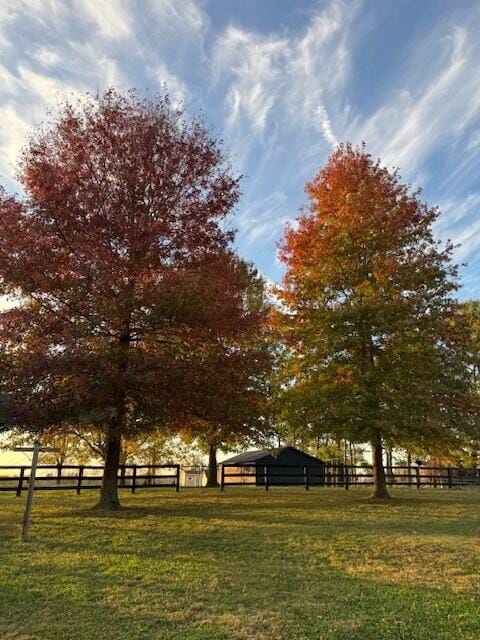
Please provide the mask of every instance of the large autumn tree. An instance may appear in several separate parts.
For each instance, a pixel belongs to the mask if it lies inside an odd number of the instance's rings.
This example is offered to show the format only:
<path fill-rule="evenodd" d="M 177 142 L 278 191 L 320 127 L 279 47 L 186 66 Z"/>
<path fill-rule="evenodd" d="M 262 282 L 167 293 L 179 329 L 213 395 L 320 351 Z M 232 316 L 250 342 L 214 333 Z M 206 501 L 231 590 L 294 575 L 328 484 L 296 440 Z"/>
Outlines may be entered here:
<path fill-rule="evenodd" d="M 232 233 L 227 230 L 226 219 L 239 197 L 239 179 L 232 173 L 220 141 L 214 140 L 200 120 L 190 121 L 163 96 L 143 99 L 133 92 L 123 95 L 109 89 L 105 94 L 59 105 L 56 117 L 33 132 L 19 162 L 18 177 L 25 194 L 20 198 L 0 193 L 0 279 L 3 292 L 20 295 L 21 305 L 0 317 L 0 328 L 14 359 L 8 384 L 15 397 L 15 418 L 17 426 L 36 431 L 62 429 L 62 425 L 74 423 L 100 429 L 104 432 L 105 468 L 99 507 L 110 510 L 118 507 L 117 478 L 122 439 L 188 420 L 194 407 L 184 381 L 191 363 L 214 335 L 236 340 L 243 330 L 243 300 L 244 274 L 231 248 Z M 205 368 L 199 368 L 196 375 L 206 375 Z"/>
<path fill-rule="evenodd" d="M 298 423 L 310 424 L 313 430 L 372 444 L 375 497 L 388 497 L 382 455 L 384 444 L 427 443 L 453 438 L 472 425 L 471 385 L 467 371 L 465 346 L 457 320 L 458 308 L 453 296 L 458 286 L 457 269 L 451 262 L 452 244 L 442 246 L 433 236 L 432 225 L 440 213 L 423 203 L 415 192 L 401 182 L 397 172 L 390 172 L 361 148 L 353 148 L 349 144 L 338 147 L 326 165 L 306 187 L 310 205 L 293 225 L 288 226 L 280 251 L 286 270 L 283 285 L 278 292 L 282 306 L 280 325 L 284 336 L 285 362 L 282 381 L 283 411 Z"/>
<path fill-rule="evenodd" d="M 229 449 L 257 441 L 267 436 L 271 429 L 270 412 L 270 377 L 273 361 L 273 350 L 269 339 L 268 320 L 270 309 L 263 280 L 252 265 L 240 261 L 238 265 L 244 279 L 242 302 L 242 331 L 235 336 L 216 333 L 206 342 L 203 350 L 196 353 L 190 364 L 190 376 L 186 378 L 187 384 L 196 408 L 189 423 L 184 425 L 181 433 L 188 439 L 193 439 L 209 456 L 207 486 L 217 486 L 217 452 L 219 448 Z M 209 372 L 208 376 L 196 374 L 201 369 Z"/>

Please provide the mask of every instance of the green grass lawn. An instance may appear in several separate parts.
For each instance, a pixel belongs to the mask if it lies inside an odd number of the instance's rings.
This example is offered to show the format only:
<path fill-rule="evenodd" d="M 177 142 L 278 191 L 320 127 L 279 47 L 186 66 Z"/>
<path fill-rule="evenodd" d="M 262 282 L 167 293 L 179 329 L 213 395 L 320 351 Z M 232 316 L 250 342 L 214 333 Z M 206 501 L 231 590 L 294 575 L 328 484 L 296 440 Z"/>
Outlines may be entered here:
<path fill-rule="evenodd" d="M 107 518 L 89 510 L 96 497 L 92 491 L 78 497 L 71 493 L 39 492 L 35 497 L 32 543 L 24 545 L 19 541 L 23 499 L 0 493 L 0 640 L 213 640 L 226 639 L 316 640 L 331 639 L 477 640 L 480 635 L 480 491 L 398 490 L 390 504 L 372 504 L 364 491 L 275 489 L 267 493 L 252 487 L 224 491 L 190 489 L 179 492 L 146 490 L 123 496 L 124 511 Z"/>

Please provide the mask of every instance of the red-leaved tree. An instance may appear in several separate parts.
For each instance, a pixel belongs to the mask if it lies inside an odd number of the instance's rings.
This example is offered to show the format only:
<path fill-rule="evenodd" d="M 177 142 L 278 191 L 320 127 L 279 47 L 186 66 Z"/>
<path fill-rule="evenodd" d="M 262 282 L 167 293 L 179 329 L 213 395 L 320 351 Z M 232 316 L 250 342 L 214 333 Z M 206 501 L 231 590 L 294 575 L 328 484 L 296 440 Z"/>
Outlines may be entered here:
<path fill-rule="evenodd" d="M 0 281 L 5 292 L 20 295 L 21 306 L 0 316 L 0 330 L 14 360 L 7 384 L 15 397 L 15 424 L 32 431 L 61 431 L 64 425 L 86 425 L 104 430 L 106 453 L 105 468 L 99 508 L 118 508 L 117 479 L 122 436 L 134 436 L 169 425 L 184 423 L 195 410 L 185 384 L 186 373 L 199 350 L 215 336 L 236 340 L 248 324 L 243 303 L 244 273 L 231 249 L 232 233 L 226 230 L 225 220 L 239 197 L 239 179 L 233 176 L 219 141 L 214 140 L 200 121 L 186 122 L 182 112 L 172 107 L 167 96 L 142 99 L 133 92 L 123 95 L 111 90 L 102 95 L 60 105 L 56 117 L 45 127 L 38 128 L 30 138 L 19 162 L 18 178 L 26 194 L 21 199 L 0 192 Z M 201 368 L 196 373 L 201 377 L 209 372 Z"/>
<path fill-rule="evenodd" d="M 271 310 L 269 305 L 263 280 L 250 265 L 241 262 L 237 265 L 244 277 L 242 302 L 244 311 L 242 329 L 236 336 L 219 334 L 212 336 L 202 349 L 197 351 L 189 364 L 189 374 L 185 378 L 191 398 L 192 419 L 181 428 L 181 434 L 187 441 L 192 440 L 209 456 L 207 486 L 217 486 L 217 452 L 218 448 L 229 449 L 262 441 L 271 433 L 270 396 L 271 375 L 274 358 L 267 320 Z M 202 375 L 200 371 L 206 371 L 209 375 Z"/>

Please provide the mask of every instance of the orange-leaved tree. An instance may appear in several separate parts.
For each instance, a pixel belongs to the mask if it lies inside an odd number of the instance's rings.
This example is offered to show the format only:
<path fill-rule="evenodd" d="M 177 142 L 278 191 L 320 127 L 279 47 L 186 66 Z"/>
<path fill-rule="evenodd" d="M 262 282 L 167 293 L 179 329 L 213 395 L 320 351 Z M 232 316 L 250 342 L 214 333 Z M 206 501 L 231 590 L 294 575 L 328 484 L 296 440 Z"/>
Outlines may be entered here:
<path fill-rule="evenodd" d="M 442 246 L 433 236 L 432 225 L 439 215 L 438 210 L 422 203 L 418 194 L 402 183 L 397 172 L 391 172 L 373 160 L 364 147 L 355 148 L 348 144 L 339 146 L 326 165 L 306 187 L 310 207 L 286 231 L 280 250 L 286 269 L 283 284 L 278 291 L 282 307 L 279 319 L 285 346 L 285 362 L 282 374 L 282 405 L 284 413 L 321 431 L 372 445 L 375 497 L 388 497 L 383 464 L 382 449 L 384 444 L 429 443 L 454 438 L 463 430 L 471 428 L 474 419 L 466 351 L 458 320 L 458 307 L 453 295 L 458 286 L 457 269 L 451 262 L 452 244 Z"/>

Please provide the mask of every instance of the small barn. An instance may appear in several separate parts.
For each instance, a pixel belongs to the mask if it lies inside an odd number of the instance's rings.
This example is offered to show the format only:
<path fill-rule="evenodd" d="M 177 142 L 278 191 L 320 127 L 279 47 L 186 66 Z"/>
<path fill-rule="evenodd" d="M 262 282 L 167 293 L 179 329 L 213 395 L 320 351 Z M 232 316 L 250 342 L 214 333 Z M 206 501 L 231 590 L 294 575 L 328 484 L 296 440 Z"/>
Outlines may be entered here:
<path fill-rule="evenodd" d="M 223 461 L 223 465 L 226 469 L 224 477 L 228 478 L 229 470 L 245 474 L 245 478 L 249 479 L 248 483 L 264 486 L 267 481 L 270 486 L 305 485 L 308 477 L 308 485 L 317 486 L 325 484 L 325 462 L 292 446 L 286 446 L 274 449 L 251 451 L 239 454 Z"/>

